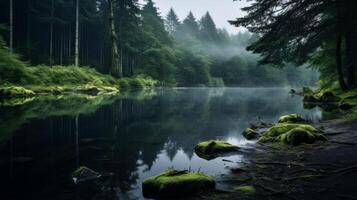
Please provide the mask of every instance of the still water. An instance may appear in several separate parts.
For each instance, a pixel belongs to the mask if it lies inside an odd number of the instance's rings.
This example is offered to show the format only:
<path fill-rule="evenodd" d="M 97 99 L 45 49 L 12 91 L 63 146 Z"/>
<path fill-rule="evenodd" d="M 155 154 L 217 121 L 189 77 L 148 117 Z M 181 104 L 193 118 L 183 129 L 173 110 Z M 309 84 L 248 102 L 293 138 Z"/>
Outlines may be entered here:
<path fill-rule="evenodd" d="M 196 88 L 183 88 L 179 89 L 164 89 L 128 94 L 116 97 L 110 96 L 93 97 L 85 96 L 61 96 L 16 100 L 12 102 L 0 102 L 0 194 L 7 199 L 109 199 L 143 199 L 141 192 L 141 182 L 146 178 L 159 173 L 171 167 L 203 172 L 216 177 L 229 173 L 229 168 L 238 166 L 238 162 L 249 159 L 249 154 L 230 156 L 226 159 L 234 162 L 224 162 L 219 158 L 209 161 L 199 158 L 194 152 L 194 146 L 202 140 L 221 139 L 248 149 L 253 145 L 242 137 L 241 132 L 252 123 L 262 120 L 268 122 L 276 122 L 279 116 L 292 113 L 298 113 L 310 119 L 320 119 L 321 113 L 318 109 L 304 110 L 300 97 L 290 95 L 288 89 L 280 88 L 216 88 L 212 89 Z M 99 192 L 94 190 L 79 192 L 71 181 L 71 173 L 79 166 L 86 166 L 101 173 L 114 173 L 113 182 L 116 192 Z"/>

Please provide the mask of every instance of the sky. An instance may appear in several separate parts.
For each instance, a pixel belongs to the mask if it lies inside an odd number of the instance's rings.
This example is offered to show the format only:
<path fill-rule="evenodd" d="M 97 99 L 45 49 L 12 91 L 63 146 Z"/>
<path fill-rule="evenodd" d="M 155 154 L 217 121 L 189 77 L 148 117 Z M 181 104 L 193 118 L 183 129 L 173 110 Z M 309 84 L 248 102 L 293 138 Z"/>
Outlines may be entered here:
<path fill-rule="evenodd" d="M 209 11 L 216 24 L 218 28 L 225 28 L 231 33 L 236 33 L 245 29 L 239 28 L 233 26 L 228 23 L 228 20 L 232 20 L 236 18 L 244 15 L 244 13 L 239 9 L 250 4 L 244 0 L 240 1 L 226 0 L 153 0 L 158 8 L 162 16 L 166 16 L 171 7 L 175 10 L 181 21 L 185 18 L 190 11 L 192 11 L 196 18 L 199 19 L 208 11 Z M 141 4 L 144 3 L 144 0 L 139 0 Z"/>

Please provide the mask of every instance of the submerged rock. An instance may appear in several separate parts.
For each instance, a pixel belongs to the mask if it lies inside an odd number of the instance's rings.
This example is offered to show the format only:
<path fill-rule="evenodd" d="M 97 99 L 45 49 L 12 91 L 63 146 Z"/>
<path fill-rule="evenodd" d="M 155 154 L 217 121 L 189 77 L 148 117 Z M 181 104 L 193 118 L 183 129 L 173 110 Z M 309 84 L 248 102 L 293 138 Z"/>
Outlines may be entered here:
<path fill-rule="evenodd" d="M 284 143 L 291 145 L 298 145 L 302 143 L 311 144 L 315 142 L 316 141 L 326 141 L 327 139 L 326 137 L 321 134 L 316 132 L 312 132 L 305 128 L 305 129 L 302 127 L 298 127 L 278 136 L 278 140 Z"/>
<path fill-rule="evenodd" d="M 244 130 L 242 134 L 247 140 L 252 140 L 258 138 L 260 134 L 256 131 L 250 128 L 248 128 Z"/>
<path fill-rule="evenodd" d="M 318 140 L 325 140 L 326 138 L 322 135 L 322 131 L 310 125 L 304 124 L 281 123 L 273 126 L 263 133 L 259 139 L 259 142 L 283 142 L 287 144 L 291 144 L 295 145 L 303 143 L 312 143 Z"/>
<path fill-rule="evenodd" d="M 94 170 L 87 168 L 89 167 L 82 166 L 80 167 L 72 173 L 72 178 L 75 184 L 77 184 L 83 182 L 94 180 L 101 178 L 103 176 L 99 173 L 94 171 Z"/>
<path fill-rule="evenodd" d="M 238 149 L 238 147 L 226 142 L 222 141 L 214 140 L 210 140 L 212 141 L 205 141 L 200 143 L 196 145 L 195 150 L 196 154 L 201 157 L 205 159 L 212 159 L 218 157 L 223 154 L 237 151 Z"/>
<path fill-rule="evenodd" d="M 297 114 L 290 114 L 288 115 L 282 116 L 280 117 L 278 122 L 281 123 L 304 123 L 308 121 L 306 120 L 301 116 Z"/>
<path fill-rule="evenodd" d="M 151 177 L 145 180 L 142 185 L 143 193 L 144 197 L 149 198 L 171 198 L 182 197 L 186 196 L 195 195 L 202 192 L 206 192 L 215 189 L 215 183 L 214 179 L 210 176 L 206 175 L 202 173 L 194 173 L 186 171 L 169 170 L 154 177 Z"/>

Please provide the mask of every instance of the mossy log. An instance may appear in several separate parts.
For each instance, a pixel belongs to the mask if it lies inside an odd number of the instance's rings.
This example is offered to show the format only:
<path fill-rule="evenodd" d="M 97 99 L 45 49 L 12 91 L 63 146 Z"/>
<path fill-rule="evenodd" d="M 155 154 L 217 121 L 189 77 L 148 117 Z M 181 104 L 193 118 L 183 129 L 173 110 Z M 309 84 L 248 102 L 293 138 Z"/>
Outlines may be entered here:
<path fill-rule="evenodd" d="M 153 177 L 148 178 L 143 182 L 142 187 L 144 197 L 149 198 L 173 198 L 189 196 L 195 195 L 200 193 L 207 192 L 215 188 L 215 183 L 214 179 L 210 176 L 206 175 L 202 173 L 194 173 L 186 171 L 180 171 L 172 169 Z"/>

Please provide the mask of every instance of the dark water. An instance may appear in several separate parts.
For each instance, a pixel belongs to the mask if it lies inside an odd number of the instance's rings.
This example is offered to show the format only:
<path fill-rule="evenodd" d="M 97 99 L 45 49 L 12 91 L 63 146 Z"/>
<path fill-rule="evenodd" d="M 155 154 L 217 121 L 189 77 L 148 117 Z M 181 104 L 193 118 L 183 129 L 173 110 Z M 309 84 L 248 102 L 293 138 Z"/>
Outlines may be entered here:
<path fill-rule="evenodd" d="M 0 109 L 0 193 L 2 199 L 138 199 L 142 199 L 141 190 L 141 183 L 143 179 L 161 172 L 170 167 L 204 172 L 216 177 L 229 172 L 228 168 L 239 164 L 222 162 L 222 158 L 207 161 L 195 156 L 194 147 L 199 141 L 211 139 L 222 139 L 241 146 L 249 147 L 249 143 L 241 135 L 242 130 L 259 119 L 269 122 L 275 122 L 282 114 L 298 113 L 312 119 L 318 119 L 322 116 L 319 110 L 304 110 L 300 97 L 288 95 L 288 89 L 276 88 L 227 88 L 225 89 L 166 89 L 125 95 L 120 97 L 88 97 L 84 96 L 64 97 L 43 97 L 36 99 L 25 99 L 18 102 L 2 102 Z M 104 192 L 100 190 L 79 191 L 71 182 L 71 172 L 82 164 L 101 173 L 114 172 L 112 183 L 116 192 Z M 226 158 L 233 161 L 249 159 L 248 155 L 237 155 Z"/>

